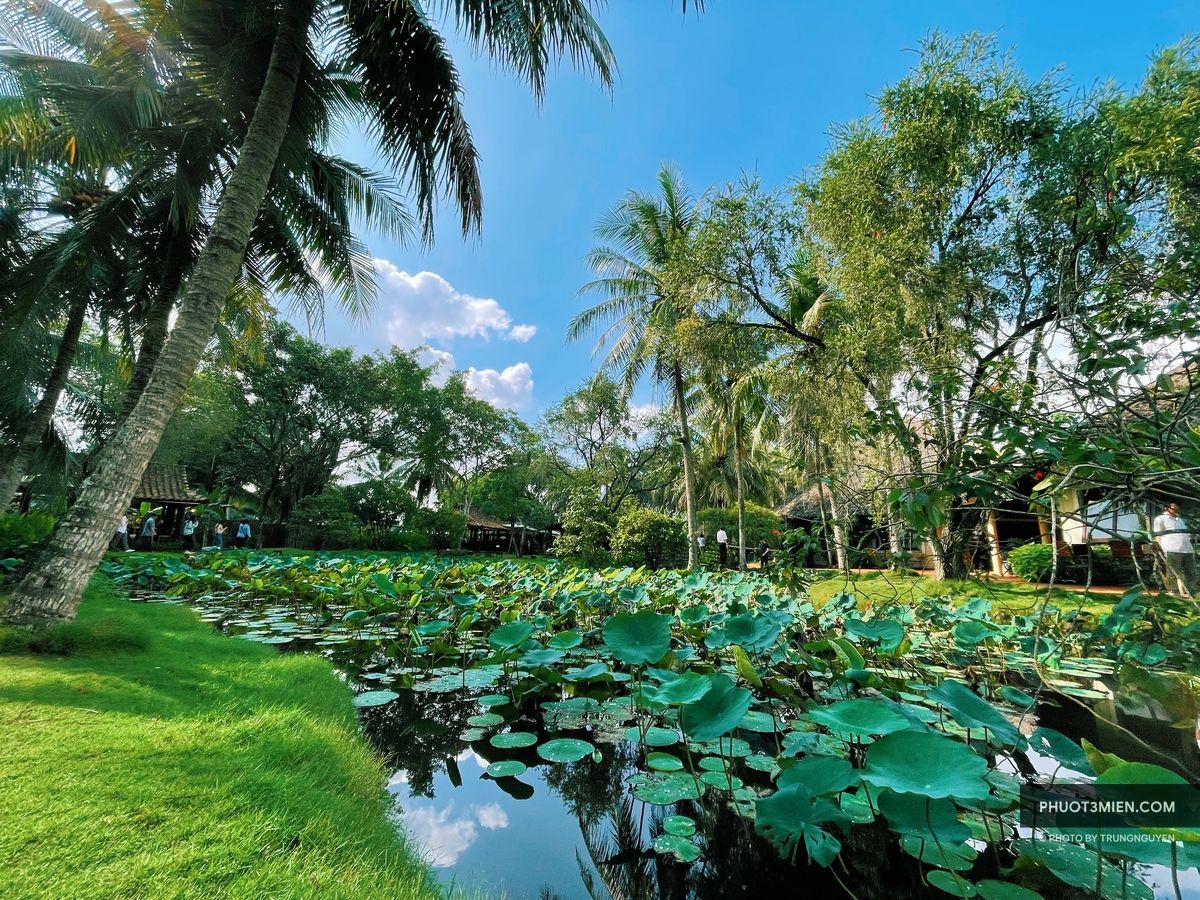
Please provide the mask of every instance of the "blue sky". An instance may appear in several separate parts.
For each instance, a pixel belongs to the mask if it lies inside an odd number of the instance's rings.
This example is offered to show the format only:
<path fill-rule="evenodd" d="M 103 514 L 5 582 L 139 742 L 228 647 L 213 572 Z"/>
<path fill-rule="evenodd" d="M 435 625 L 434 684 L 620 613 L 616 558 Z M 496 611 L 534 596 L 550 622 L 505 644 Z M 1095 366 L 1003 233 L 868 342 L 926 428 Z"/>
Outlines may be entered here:
<path fill-rule="evenodd" d="M 452 357 L 482 395 L 531 419 L 594 371 L 590 343 L 566 344 L 565 325 L 583 303 L 576 291 L 589 277 L 583 262 L 596 220 L 630 188 L 649 189 L 662 161 L 677 163 L 696 192 L 755 170 L 767 184 L 783 184 L 820 160 L 828 145 L 829 125 L 866 115 L 872 94 L 902 76 L 915 59 L 912 51 L 930 31 L 994 33 L 1031 75 L 1058 67 L 1081 88 L 1111 78 L 1130 88 L 1138 83 L 1150 55 L 1198 26 L 1184 2 L 917 2 L 808 3 L 801 0 L 710 0 L 706 14 L 680 16 L 677 0 L 612 0 L 600 19 L 617 55 L 621 73 L 612 95 L 565 65 L 551 81 L 544 105 L 536 108 L 526 87 L 465 47 L 457 46 L 456 57 L 467 92 L 465 106 L 482 159 L 485 212 L 482 236 L 465 240 L 456 232 L 454 215 L 442 215 L 433 248 L 406 247 L 367 234 L 370 250 L 380 261 L 380 304 L 370 321 L 353 325 L 331 308 L 325 334 L 329 342 L 371 349 L 427 343 Z M 355 159 L 372 162 L 371 149 L 353 136 L 346 136 L 338 149 Z"/>

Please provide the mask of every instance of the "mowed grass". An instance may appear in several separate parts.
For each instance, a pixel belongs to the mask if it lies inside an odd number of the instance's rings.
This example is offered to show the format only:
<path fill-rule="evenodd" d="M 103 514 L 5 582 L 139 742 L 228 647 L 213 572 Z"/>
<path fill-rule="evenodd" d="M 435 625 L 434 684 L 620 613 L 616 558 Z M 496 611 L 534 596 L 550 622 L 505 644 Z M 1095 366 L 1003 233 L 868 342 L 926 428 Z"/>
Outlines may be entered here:
<path fill-rule="evenodd" d="M 384 790 L 381 764 L 358 734 L 348 686 L 337 679 L 326 660 L 311 655 L 281 654 L 272 648 L 216 634 L 185 606 L 136 604 L 116 595 L 104 579 L 96 579 L 88 591 L 78 619 L 41 643 L 42 649 L 67 653 L 30 653 L 18 632 L 0 636 L 0 898 L 43 898 L 411 898 L 440 896 L 434 877 L 399 836 Z"/>
<path fill-rule="evenodd" d="M 816 606 L 820 607 L 841 591 L 854 592 L 861 610 L 890 603 L 912 604 L 924 597 L 947 597 L 961 603 L 978 596 L 993 602 L 993 612 L 1026 615 L 1038 612 L 1047 602 L 1065 612 L 1077 609 L 1095 615 L 1104 615 L 1118 601 L 1119 595 L 1110 594 L 1073 592 L 1041 585 L 1005 580 L 978 579 L 938 581 L 928 576 L 902 574 L 888 571 L 844 575 L 834 573 L 813 583 L 808 594 Z"/>

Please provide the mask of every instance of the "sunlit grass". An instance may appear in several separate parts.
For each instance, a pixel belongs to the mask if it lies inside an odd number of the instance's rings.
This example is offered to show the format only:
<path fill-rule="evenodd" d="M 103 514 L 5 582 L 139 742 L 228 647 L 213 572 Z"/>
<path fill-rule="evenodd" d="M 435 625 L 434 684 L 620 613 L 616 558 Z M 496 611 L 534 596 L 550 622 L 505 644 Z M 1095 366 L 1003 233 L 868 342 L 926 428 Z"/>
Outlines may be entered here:
<path fill-rule="evenodd" d="M 99 579 L 89 589 L 78 620 L 41 644 L 41 654 L 18 648 L 26 640 L 9 631 L 0 667 L 0 898 L 191 897 L 287 897 L 398 898 L 438 896 L 436 883 L 390 822 L 380 763 L 359 736 L 348 689 L 317 656 L 290 654 L 215 633 L 186 607 L 130 603 Z"/>

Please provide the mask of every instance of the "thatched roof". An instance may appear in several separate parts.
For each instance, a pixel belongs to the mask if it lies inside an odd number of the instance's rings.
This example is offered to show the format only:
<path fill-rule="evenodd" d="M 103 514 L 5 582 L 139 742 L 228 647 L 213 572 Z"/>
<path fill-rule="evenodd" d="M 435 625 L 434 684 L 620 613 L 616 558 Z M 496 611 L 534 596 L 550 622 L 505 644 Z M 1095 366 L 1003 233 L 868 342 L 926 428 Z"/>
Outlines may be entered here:
<path fill-rule="evenodd" d="M 207 498 L 189 485 L 185 467 L 180 465 L 154 465 L 146 468 L 133 498 L 134 501 L 149 501 L 163 503 L 189 504 L 206 502 Z"/>
<path fill-rule="evenodd" d="M 510 524 L 472 509 L 468 516 L 468 525 L 472 527 L 499 530 L 512 530 Z"/>
<path fill-rule="evenodd" d="M 819 521 L 822 517 L 821 508 L 823 499 L 826 511 L 826 515 L 830 515 L 830 488 L 814 484 L 791 495 L 773 509 L 784 520 L 800 520 Z M 854 515 L 864 514 L 867 510 L 859 496 L 842 496 L 841 501 L 845 512 Z"/>

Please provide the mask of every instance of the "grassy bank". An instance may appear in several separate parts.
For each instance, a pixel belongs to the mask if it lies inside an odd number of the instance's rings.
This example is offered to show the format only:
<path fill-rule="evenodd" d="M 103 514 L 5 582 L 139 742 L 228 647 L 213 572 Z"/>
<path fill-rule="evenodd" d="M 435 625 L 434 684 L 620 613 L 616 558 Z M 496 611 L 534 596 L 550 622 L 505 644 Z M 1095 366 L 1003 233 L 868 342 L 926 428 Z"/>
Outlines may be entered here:
<path fill-rule="evenodd" d="M 69 652 L 59 655 L 23 651 L 11 634 L 0 637 L 0 758 L 0 898 L 189 897 L 432 897 L 438 894 L 431 876 L 389 821 L 380 765 L 358 734 L 348 689 L 319 657 L 291 654 L 216 634 L 186 607 L 129 603 L 99 579 L 89 588 L 77 622 L 67 626 L 42 648 Z"/>
<path fill-rule="evenodd" d="M 1064 610 L 1078 609 L 1095 614 L 1106 613 L 1119 598 L 1111 594 L 1086 594 L 1017 581 L 972 579 L 961 581 L 938 581 L 928 576 L 906 575 L 888 571 L 880 571 L 844 576 L 836 573 L 815 582 L 808 592 L 815 604 L 821 606 L 841 590 L 855 593 L 861 607 L 894 602 L 908 604 L 917 602 L 923 597 L 951 597 L 964 601 L 973 597 L 983 597 L 992 601 L 996 609 L 1018 614 L 1035 613 L 1048 598 L 1052 604 Z"/>

